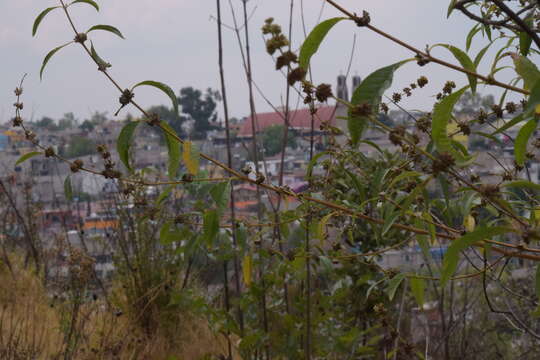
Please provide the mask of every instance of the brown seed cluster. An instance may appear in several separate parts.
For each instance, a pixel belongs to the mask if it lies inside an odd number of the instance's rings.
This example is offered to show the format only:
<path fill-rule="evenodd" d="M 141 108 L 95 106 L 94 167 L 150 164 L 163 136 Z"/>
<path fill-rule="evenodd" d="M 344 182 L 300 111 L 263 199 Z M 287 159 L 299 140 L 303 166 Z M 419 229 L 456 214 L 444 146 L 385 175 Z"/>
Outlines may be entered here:
<path fill-rule="evenodd" d="M 436 175 L 442 172 L 446 171 L 450 168 L 455 165 L 455 160 L 453 156 L 449 153 L 446 152 L 439 154 L 439 156 L 433 161 L 432 166 L 432 173 Z"/>

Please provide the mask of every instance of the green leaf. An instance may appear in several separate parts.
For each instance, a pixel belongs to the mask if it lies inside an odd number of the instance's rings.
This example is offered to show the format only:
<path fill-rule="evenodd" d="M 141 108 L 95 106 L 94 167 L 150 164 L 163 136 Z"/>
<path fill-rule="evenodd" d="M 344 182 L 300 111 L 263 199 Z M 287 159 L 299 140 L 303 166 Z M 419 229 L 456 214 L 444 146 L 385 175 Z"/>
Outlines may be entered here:
<path fill-rule="evenodd" d="M 526 56 L 529 54 L 531 45 L 532 43 L 532 38 L 525 32 L 519 32 L 519 43 L 520 53 L 522 56 Z M 526 25 L 532 28 L 533 24 L 533 20 L 532 16 L 528 16 L 524 21 Z"/>
<path fill-rule="evenodd" d="M 189 173 L 195 176 L 199 170 L 199 163 L 200 157 L 199 152 L 196 146 L 190 141 L 185 141 L 183 144 L 183 159 L 187 169 Z"/>
<path fill-rule="evenodd" d="M 31 152 L 24 154 L 16 161 L 15 165 L 18 165 L 31 158 L 35 156 L 43 154 L 41 153 L 43 152 L 39 152 L 35 151 L 37 152 Z"/>
<path fill-rule="evenodd" d="M 331 217 L 335 215 L 335 212 L 330 212 L 322 218 L 318 224 L 317 229 L 317 237 L 321 240 L 321 244 L 326 238 L 326 235 L 325 237 L 326 231 L 326 226 Z"/>
<path fill-rule="evenodd" d="M 32 32 L 32 36 L 36 36 L 35 35 L 37 32 L 39 26 L 45 16 L 50 12 L 55 9 L 60 7 L 61 6 L 57 6 L 53 7 L 50 7 L 42 11 L 36 18 L 33 24 Z"/>
<path fill-rule="evenodd" d="M 326 20 L 317 25 L 310 33 L 302 45 L 299 56 L 299 66 L 304 69 L 308 70 L 310 63 L 311 58 L 318 50 L 322 42 L 332 27 L 342 20 L 347 19 L 342 17 L 339 17 Z"/>
<path fill-rule="evenodd" d="M 517 180 L 515 181 L 509 182 L 502 185 L 502 186 L 506 187 L 515 188 L 526 188 L 534 190 L 539 190 L 540 192 L 540 184 L 538 184 L 525 180 Z"/>
<path fill-rule="evenodd" d="M 447 10 L 447 18 L 449 18 L 455 7 L 457 0 L 451 0 Z"/>
<path fill-rule="evenodd" d="M 70 175 L 65 178 L 64 185 L 64 192 L 66 200 L 71 201 L 73 200 L 73 192 Z"/>
<path fill-rule="evenodd" d="M 133 121 L 127 123 L 122 129 L 117 139 L 117 151 L 119 155 L 120 159 L 127 169 L 131 172 L 132 168 L 129 162 L 129 151 L 131 144 L 133 135 L 136 129 L 140 122 L 138 121 Z"/>
<path fill-rule="evenodd" d="M 209 210 L 205 212 L 203 219 L 203 241 L 209 246 L 211 245 L 219 232 L 219 218 L 218 214 L 216 210 Z"/>
<path fill-rule="evenodd" d="M 139 83 L 132 87 L 133 91 L 136 87 L 145 85 L 146 86 L 151 86 L 156 88 L 162 91 L 171 99 L 173 107 L 175 114 L 178 114 L 178 100 L 173 90 L 167 85 L 163 83 L 150 80 L 148 80 Z"/>
<path fill-rule="evenodd" d="M 121 32 L 115 27 L 110 25 L 94 25 L 96 26 L 92 26 L 87 32 L 88 33 L 92 31 L 99 30 L 107 31 L 112 33 L 118 36 L 123 39 L 125 39 Z"/>
<path fill-rule="evenodd" d="M 515 160 L 518 165 L 523 166 L 526 160 L 527 146 L 529 140 L 532 135 L 536 129 L 538 124 L 538 118 L 534 118 L 529 120 L 526 124 L 522 126 L 515 140 L 514 146 Z"/>
<path fill-rule="evenodd" d="M 474 37 L 481 29 L 480 25 L 478 24 L 471 29 L 467 36 L 466 41 L 466 49 L 467 53 L 469 51 Z"/>
<path fill-rule="evenodd" d="M 64 47 L 72 43 L 73 41 L 70 42 L 55 48 L 48 53 L 45 57 L 42 64 L 40 71 L 40 80 L 42 80 L 43 73 L 46 66 L 49 61 L 54 54 Z"/>
<path fill-rule="evenodd" d="M 165 122 L 164 121 L 159 124 L 163 130 L 167 146 L 169 159 L 168 164 L 168 174 L 170 179 L 172 180 L 176 178 L 178 171 L 180 167 L 181 149 L 181 142 L 172 134 L 176 134 L 176 131 Z"/>
<path fill-rule="evenodd" d="M 482 240 L 507 233 L 512 230 L 504 227 L 492 227 L 480 226 L 473 231 L 457 239 L 453 240 L 451 244 L 448 248 L 443 260 L 443 267 L 441 273 L 441 283 L 443 287 L 455 272 L 456 271 L 459 259 L 459 253 L 463 250 Z"/>
<path fill-rule="evenodd" d="M 425 288 L 425 283 L 424 279 L 420 278 L 415 278 L 413 277 L 409 279 L 410 283 L 411 291 L 417 302 L 420 308 L 422 308 L 424 304 Z"/>
<path fill-rule="evenodd" d="M 462 66 L 464 68 L 470 71 L 475 72 L 477 71 L 475 65 L 468 55 L 460 49 L 452 45 L 444 44 L 437 44 L 432 47 L 440 46 L 449 50 L 459 62 Z M 472 93 L 475 94 L 477 85 L 477 78 L 471 75 L 467 75 Z"/>
<path fill-rule="evenodd" d="M 388 295 L 390 301 L 392 301 L 401 282 L 405 279 L 406 275 L 405 273 L 400 273 L 396 275 L 393 278 L 388 281 L 388 285 L 386 291 Z"/>
<path fill-rule="evenodd" d="M 172 184 L 165 187 L 165 188 L 160 194 L 156 200 L 156 205 L 159 205 L 163 203 L 170 194 L 174 188 L 176 186 Z"/>
<path fill-rule="evenodd" d="M 209 191 L 212 198 L 215 202 L 220 212 L 227 206 L 229 200 L 230 190 L 230 184 L 227 180 L 227 182 L 221 182 L 214 185 Z"/>
<path fill-rule="evenodd" d="M 77 3 L 84 3 L 88 4 L 92 6 L 99 12 L 99 7 L 97 3 L 95 1 L 91 0 L 76 0 L 69 4 L 69 6 L 70 6 Z"/>
<path fill-rule="evenodd" d="M 370 104 L 374 110 L 376 110 L 384 93 L 392 84 L 394 74 L 397 69 L 410 60 L 406 60 L 377 70 L 365 78 L 353 93 L 351 101 L 352 105 L 360 105 L 366 103 Z M 353 115 L 352 109 L 349 109 L 348 120 L 348 127 L 353 145 L 357 145 L 369 119 L 366 117 Z"/>
<path fill-rule="evenodd" d="M 111 64 L 103 60 L 97 53 L 94 47 L 92 41 L 91 44 L 91 55 L 95 62 L 96 61 L 97 62 L 99 67 L 105 69 L 111 67 Z"/>
<path fill-rule="evenodd" d="M 476 56 L 473 62 L 473 63 L 476 69 L 479 65 L 486 52 L 488 51 L 490 47 L 493 43 L 490 43 L 479 51 L 479 52 Z"/>
<path fill-rule="evenodd" d="M 529 98 L 527 99 L 527 103 L 524 109 L 524 113 L 527 114 L 532 114 L 536 112 L 536 108 L 540 103 L 540 81 L 538 81 L 533 85 Z"/>
<path fill-rule="evenodd" d="M 540 78 L 540 73 L 536 65 L 532 61 L 525 57 L 513 53 L 511 55 L 514 62 L 515 70 L 518 75 L 520 75 L 524 82 L 524 86 L 525 90 L 530 90 Z"/>
<path fill-rule="evenodd" d="M 436 148 L 440 152 L 447 152 L 457 156 L 459 158 L 463 157 L 452 147 L 452 142 L 447 133 L 448 123 L 452 116 L 452 112 L 455 105 L 460 98 L 469 86 L 467 86 L 449 95 L 440 102 L 435 104 L 432 119 L 432 138 Z"/>
<path fill-rule="evenodd" d="M 509 129 L 524 120 L 524 113 L 521 113 L 505 124 L 492 133 L 492 135 L 495 135 L 503 132 Z"/>

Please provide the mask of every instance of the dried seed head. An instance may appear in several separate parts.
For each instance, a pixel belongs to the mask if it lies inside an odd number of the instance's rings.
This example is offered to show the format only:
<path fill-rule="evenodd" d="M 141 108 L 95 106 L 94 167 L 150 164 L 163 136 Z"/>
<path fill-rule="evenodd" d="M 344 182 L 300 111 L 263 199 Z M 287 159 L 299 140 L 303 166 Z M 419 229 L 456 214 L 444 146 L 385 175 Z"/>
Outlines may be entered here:
<path fill-rule="evenodd" d="M 388 114 L 389 108 L 387 104 L 383 102 L 380 105 L 380 111 L 384 113 L 384 114 Z"/>
<path fill-rule="evenodd" d="M 290 72 L 288 76 L 288 85 L 293 86 L 296 82 L 301 81 L 305 78 L 306 74 L 306 70 L 300 67 L 298 67 Z"/>
<path fill-rule="evenodd" d="M 331 85 L 322 83 L 316 89 L 315 95 L 316 97 L 319 102 L 326 102 L 329 98 L 333 96 L 332 92 L 332 88 Z"/>
<path fill-rule="evenodd" d="M 421 76 L 421 77 L 417 79 L 417 83 L 420 88 L 422 88 L 426 85 L 428 84 L 428 78 L 425 76 Z"/>
<path fill-rule="evenodd" d="M 423 116 L 419 118 L 416 123 L 416 127 L 421 131 L 425 133 L 427 133 L 429 130 L 431 126 L 431 121 L 428 116 Z"/>
<path fill-rule="evenodd" d="M 494 184 L 485 184 L 479 186 L 480 191 L 485 197 L 490 198 L 494 198 L 499 196 L 500 192 L 500 188 L 498 185 Z"/>
<path fill-rule="evenodd" d="M 357 105 L 353 107 L 351 113 L 352 111 L 353 116 L 358 117 L 364 117 L 372 115 L 373 112 L 371 103 L 365 102 L 364 103 Z"/>
<path fill-rule="evenodd" d="M 503 116 L 503 110 L 499 105 L 495 104 L 494 103 L 491 107 L 492 110 L 497 117 L 498 118 L 502 118 Z"/>
<path fill-rule="evenodd" d="M 182 181 L 188 183 L 189 183 L 193 182 L 194 178 L 193 174 L 187 173 L 182 176 Z"/>
<path fill-rule="evenodd" d="M 298 63 L 298 59 L 296 54 L 290 51 L 287 51 L 277 58 L 276 63 L 276 70 L 280 70 L 281 68 L 286 66 L 290 66 L 294 63 Z"/>
<path fill-rule="evenodd" d="M 448 81 L 445 84 L 444 88 L 443 86 L 443 93 L 446 94 L 451 94 L 456 87 L 456 85 L 454 81 Z"/>
<path fill-rule="evenodd" d="M 517 110 L 517 105 L 513 102 L 508 102 L 505 107 L 505 110 L 510 114 L 512 114 L 516 112 Z"/>
<path fill-rule="evenodd" d="M 438 174 L 438 173 L 447 171 L 449 168 L 455 165 L 455 160 L 451 154 L 446 152 L 444 152 L 439 155 L 432 164 L 432 173 L 434 174 Z"/>
<path fill-rule="evenodd" d="M 75 36 L 74 40 L 75 42 L 83 44 L 87 39 L 87 34 L 85 33 L 79 33 Z"/>
<path fill-rule="evenodd" d="M 402 95 L 399 93 L 395 93 L 392 95 L 392 99 L 395 103 L 399 103 L 402 99 Z"/>
<path fill-rule="evenodd" d="M 265 181 L 265 177 L 262 173 L 258 172 L 256 175 L 256 179 L 255 180 L 256 184 L 261 184 Z"/>
<path fill-rule="evenodd" d="M 22 110 L 24 107 L 23 103 L 16 102 L 16 103 L 13 104 L 13 105 L 16 109 L 17 110 Z"/>
<path fill-rule="evenodd" d="M 151 113 L 150 115 L 149 113 L 149 119 L 148 117 L 147 123 L 151 126 L 156 126 L 160 124 L 160 119 L 159 115 L 155 113 Z"/>
<path fill-rule="evenodd" d="M 402 139 L 405 135 L 406 132 L 404 127 L 402 126 L 396 126 L 389 134 L 389 139 L 394 145 L 398 146 L 402 145 Z"/>
<path fill-rule="evenodd" d="M 22 87 L 18 87 L 16 88 L 15 88 L 14 92 L 16 96 L 18 96 L 22 95 L 23 91 L 23 88 Z"/>
<path fill-rule="evenodd" d="M 371 21 L 370 14 L 366 11 L 364 9 L 362 17 L 358 17 L 355 13 L 354 20 L 357 26 L 362 27 L 367 26 L 370 22 Z"/>
<path fill-rule="evenodd" d="M 14 127 L 18 127 L 22 125 L 23 121 L 21 117 L 19 116 L 17 116 L 12 119 L 12 124 Z"/>
<path fill-rule="evenodd" d="M 406 86 L 403 90 L 403 92 L 407 95 L 405 96 L 410 97 L 412 95 L 412 91 L 411 88 L 407 87 Z"/>
<path fill-rule="evenodd" d="M 477 120 L 479 124 L 484 124 L 486 121 L 488 117 L 487 113 L 482 109 L 481 109 L 478 115 Z"/>
<path fill-rule="evenodd" d="M 53 148 L 52 147 L 48 147 L 45 151 L 45 157 L 53 157 L 55 156 L 55 152 Z"/>
<path fill-rule="evenodd" d="M 134 96 L 134 93 L 129 90 L 130 89 L 125 89 L 119 99 L 120 104 L 121 104 L 124 106 L 130 103 Z"/>
<path fill-rule="evenodd" d="M 469 124 L 465 122 L 459 122 L 457 125 L 460 130 L 463 134 L 467 136 L 470 135 L 471 131 Z"/>

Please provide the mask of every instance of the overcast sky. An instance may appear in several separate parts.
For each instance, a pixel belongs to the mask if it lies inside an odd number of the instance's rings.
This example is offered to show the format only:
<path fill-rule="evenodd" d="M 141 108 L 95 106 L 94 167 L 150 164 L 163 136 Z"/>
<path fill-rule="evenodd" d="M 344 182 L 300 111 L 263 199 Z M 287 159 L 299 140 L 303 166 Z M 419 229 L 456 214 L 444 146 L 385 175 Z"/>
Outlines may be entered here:
<path fill-rule="evenodd" d="M 167 83 L 177 92 L 181 87 L 190 86 L 202 89 L 209 87 L 218 89 L 220 85 L 217 61 L 216 2 L 211 0 L 98 0 L 102 10 L 98 13 L 88 5 L 82 4 L 71 7 L 76 26 L 84 30 L 95 24 L 109 24 L 118 27 L 127 39 L 123 40 L 107 32 L 94 32 L 89 35 L 100 55 L 112 64 L 111 73 L 124 88 L 144 80 L 155 80 Z M 2 55 L 0 70 L 0 123 L 12 118 L 14 97 L 13 90 L 24 72 L 29 74 L 24 87 L 24 116 L 36 119 L 46 115 L 57 119 L 67 112 L 73 112 L 81 121 L 97 110 L 113 114 L 118 106 L 118 94 L 78 45 L 73 45 L 63 49 L 51 59 L 40 83 L 39 71 L 43 58 L 49 50 L 72 39 L 73 35 L 61 10 L 53 11 L 43 21 L 36 37 L 30 35 L 35 16 L 45 7 L 57 5 L 57 0 L 0 0 L 0 51 Z M 447 0 L 339 0 L 343 6 L 358 13 L 365 9 L 371 13 L 372 24 L 420 48 L 427 44 L 452 43 L 464 49 L 466 35 L 473 24 L 458 13 L 446 20 Z M 351 72 L 363 76 L 378 68 L 412 56 L 409 52 L 365 29 L 357 28 L 350 22 L 341 22 L 330 34 L 313 61 L 314 82 L 335 84 L 337 75 L 347 69 L 353 39 L 356 33 L 356 49 Z M 284 78 L 274 68 L 273 59 L 266 53 L 260 29 L 265 19 L 271 16 L 287 28 L 290 0 L 249 0 L 249 8 L 254 80 L 270 101 L 279 106 L 285 94 Z M 433 64 L 421 68 L 411 63 L 398 72 L 392 90 L 399 90 L 421 75 L 429 75 L 431 85 L 403 103 L 409 109 L 430 109 L 433 98 L 448 78 L 465 85 L 466 78 Z M 248 94 L 238 45 L 234 32 L 225 29 L 226 74 L 231 116 L 242 117 L 248 115 Z M 169 104 L 162 94 L 150 88 L 136 90 L 136 100 L 145 107 L 160 104 Z M 316 24 L 323 0 L 304 0 L 304 17 L 308 31 Z M 295 0 L 293 47 L 297 50 L 304 38 L 300 14 L 300 0 Z M 222 0 L 224 23 L 233 25 L 228 0 Z M 256 104 L 259 113 L 271 109 L 257 93 Z M 322 14 L 322 19 L 339 16 L 338 12 L 327 5 Z M 443 49 L 437 49 L 436 54 L 455 62 Z M 241 0 L 231 0 L 241 17 Z M 473 56 L 482 42 L 473 47 Z M 480 87 L 480 92 L 487 93 L 491 90 Z"/>

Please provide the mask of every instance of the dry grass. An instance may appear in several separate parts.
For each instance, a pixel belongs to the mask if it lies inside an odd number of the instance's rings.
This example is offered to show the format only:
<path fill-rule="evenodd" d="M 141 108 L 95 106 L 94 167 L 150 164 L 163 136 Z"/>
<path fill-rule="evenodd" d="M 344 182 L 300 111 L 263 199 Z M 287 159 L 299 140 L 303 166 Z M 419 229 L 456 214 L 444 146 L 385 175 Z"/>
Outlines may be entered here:
<path fill-rule="evenodd" d="M 226 353 L 226 342 L 223 336 L 213 334 L 206 321 L 188 314 L 182 314 L 181 319 L 172 329 L 158 330 L 150 337 L 137 327 L 130 316 L 119 314 L 107 306 L 104 300 L 84 302 L 77 310 L 69 300 L 54 299 L 48 294 L 39 277 L 30 270 L 23 267 L 21 262 L 14 257 L 11 261 L 12 271 L 0 261 L 0 360 L 55 359 L 75 359 L 88 360 L 92 359 L 147 360 L 171 359 L 184 360 L 207 358 L 218 358 Z M 69 347 L 65 342 L 69 338 Z"/>

